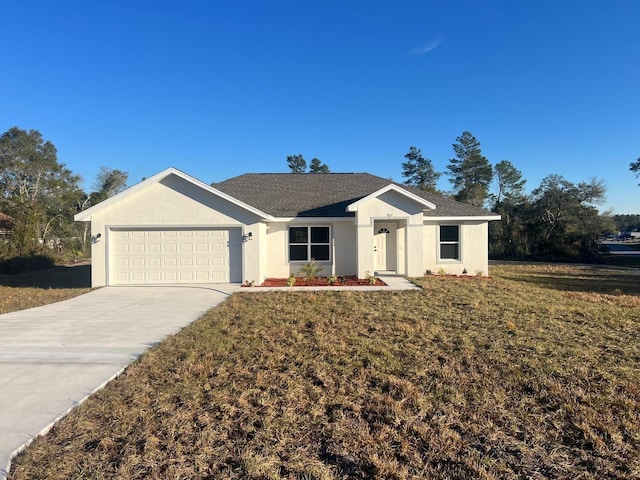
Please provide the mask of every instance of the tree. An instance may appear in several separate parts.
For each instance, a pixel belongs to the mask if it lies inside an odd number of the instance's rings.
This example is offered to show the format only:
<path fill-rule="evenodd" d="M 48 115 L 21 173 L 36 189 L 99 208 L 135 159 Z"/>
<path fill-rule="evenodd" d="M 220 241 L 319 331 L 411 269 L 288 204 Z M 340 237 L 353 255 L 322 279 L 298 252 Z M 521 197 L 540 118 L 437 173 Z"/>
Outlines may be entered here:
<path fill-rule="evenodd" d="M 307 163 L 303 156 L 299 154 L 300 155 L 293 155 L 287 156 L 287 163 L 292 173 L 328 173 L 330 172 L 329 168 L 326 164 L 322 164 L 320 160 L 314 157 L 311 161 L 308 172 L 307 171 Z"/>
<path fill-rule="evenodd" d="M 523 195 L 524 186 L 526 182 L 526 180 L 522 178 L 522 174 L 509 160 L 502 160 L 495 165 L 493 170 L 495 179 L 497 184 L 497 191 L 495 197 L 495 202 L 497 206 L 505 199 L 515 200 L 520 199 Z"/>
<path fill-rule="evenodd" d="M 636 178 L 640 177 L 640 159 L 639 157 L 636 161 L 631 163 L 630 166 L 630 170 L 635 173 Z"/>
<path fill-rule="evenodd" d="M 603 181 L 593 178 L 586 182 L 575 184 L 558 175 L 549 175 L 543 179 L 539 187 L 532 191 L 531 208 L 528 229 L 534 243 L 532 254 L 539 256 L 546 256 L 587 260 L 597 253 L 599 239 L 605 231 L 610 230 L 612 226 L 611 220 L 599 214 L 595 204 L 601 203 L 604 199 L 606 188 Z"/>
<path fill-rule="evenodd" d="M 492 196 L 493 200 L 492 210 L 501 216 L 500 222 L 489 222 L 489 235 L 492 255 L 513 258 L 523 258 L 530 253 L 526 240 L 527 239 L 525 218 L 529 205 L 525 198 L 523 190 L 526 182 L 522 177 L 521 173 L 509 160 L 504 160 L 494 165 L 494 176 L 497 186 L 497 192 Z"/>
<path fill-rule="evenodd" d="M 403 156 L 408 160 L 402 163 L 402 176 L 407 178 L 404 183 L 407 185 L 426 191 L 437 192 L 436 185 L 441 173 L 436 172 L 430 159 L 425 159 L 421 153 L 421 150 L 411 145 L 409 152 Z"/>
<path fill-rule="evenodd" d="M 307 166 L 306 161 L 302 155 L 291 155 L 287 157 L 287 163 L 292 173 L 305 173 Z"/>
<path fill-rule="evenodd" d="M 329 168 L 326 164 L 322 164 L 320 160 L 314 157 L 311 161 L 310 164 L 309 169 L 309 173 L 328 173 L 330 172 Z"/>
<path fill-rule="evenodd" d="M 450 172 L 450 181 L 453 185 L 456 192 L 454 198 L 459 201 L 471 204 L 477 206 L 482 206 L 487 198 L 490 184 L 493 176 L 492 168 L 488 160 L 481 154 L 480 143 L 470 132 L 466 131 L 456 139 L 457 143 L 452 144 L 456 157 L 451 159 L 447 168 Z"/>
<path fill-rule="evenodd" d="M 101 166 L 98 174 L 92 186 L 94 190 L 90 196 L 90 203 L 94 205 L 121 192 L 127 188 L 128 173 L 116 169 L 112 169 L 108 167 Z"/>
<path fill-rule="evenodd" d="M 13 127 L 0 136 L 0 211 L 14 218 L 14 223 L 8 243 L 4 246 L 6 255 L 24 255 L 42 250 L 46 246 L 57 242 L 69 232 L 73 224 L 73 215 L 83 194 L 79 187 L 80 177 L 74 174 L 58 161 L 56 147 L 49 141 L 44 141 L 40 132 L 33 130 L 28 131 Z"/>

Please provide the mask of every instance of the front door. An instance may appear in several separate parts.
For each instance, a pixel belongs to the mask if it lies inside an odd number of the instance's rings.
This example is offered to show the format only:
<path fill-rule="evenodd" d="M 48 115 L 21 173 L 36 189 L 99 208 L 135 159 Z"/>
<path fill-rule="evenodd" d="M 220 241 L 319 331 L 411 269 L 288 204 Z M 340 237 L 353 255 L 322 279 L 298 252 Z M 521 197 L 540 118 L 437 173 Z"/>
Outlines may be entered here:
<path fill-rule="evenodd" d="M 374 226 L 374 271 L 395 271 L 397 267 L 396 264 L 396 225 L 393 223 L 388 223 L 376 222 Z"/>

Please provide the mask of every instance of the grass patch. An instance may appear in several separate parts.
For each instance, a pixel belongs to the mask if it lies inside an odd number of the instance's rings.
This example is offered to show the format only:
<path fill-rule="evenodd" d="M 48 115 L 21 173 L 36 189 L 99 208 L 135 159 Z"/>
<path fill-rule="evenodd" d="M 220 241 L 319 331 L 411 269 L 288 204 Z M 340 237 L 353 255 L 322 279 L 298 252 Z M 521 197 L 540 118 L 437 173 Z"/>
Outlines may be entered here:
<path fill-rule="evenodd" d="M 425 290 L 401 292 L 284 292 L 238 294 L 136 361 L 123 375 L 88 400 L 15 459 L 10 478 L 233 478 L 266 479 L 403 478 L 544 478 L 619 479 L 640 478 L 640 300 L 637 276 L 623 272 L 607 288 L 594 280 L 594 276 L 607 283 L 607 270 L 576 267 L 496 266 L 491 269 L 492 280 L 430 276 L 416 280 Z"/>
<path fill-rule="evenodd" d="M 90 291 L 90 265 L 81 265 L 70 267 L 56 267 L 41 271 L 10 275 L 0 274 L 0 314 L 35 307 L 68 299 Z"/>

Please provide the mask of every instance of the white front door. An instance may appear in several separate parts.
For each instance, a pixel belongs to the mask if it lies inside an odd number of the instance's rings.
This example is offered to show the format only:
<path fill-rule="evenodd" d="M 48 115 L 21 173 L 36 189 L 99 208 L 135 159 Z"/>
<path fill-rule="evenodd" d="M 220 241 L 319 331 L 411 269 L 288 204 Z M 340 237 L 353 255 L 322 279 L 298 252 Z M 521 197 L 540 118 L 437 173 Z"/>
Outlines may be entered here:
<path fill-rule="evenodd" d="M 396 225 L 393 223 L 382 223 L 376 222 L 374 225 L 374 271 L 395 271 L 397 267 L 396 264 Z"/>

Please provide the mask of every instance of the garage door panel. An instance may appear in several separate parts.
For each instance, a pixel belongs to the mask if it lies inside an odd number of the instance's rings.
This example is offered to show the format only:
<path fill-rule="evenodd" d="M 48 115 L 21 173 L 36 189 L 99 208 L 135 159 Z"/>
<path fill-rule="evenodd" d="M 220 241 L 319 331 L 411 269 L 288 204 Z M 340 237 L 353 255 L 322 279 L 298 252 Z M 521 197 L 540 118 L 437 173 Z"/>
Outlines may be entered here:
<path fill-rule="evenodd" d="M 176 267 L 178 264 L 178 259 L 175 257 L 164 257 L 164 266 L 167 267 Z"/>
<path fill-rule="evenodd" d="M 110 284 L 173 283 L 239 282 L 241 277 L 241 228 L 219 229 L 175 229 L 113 229 L 110 238 Z"/>
<path fill-rule="evenodd" d="M 148 258 L 147 259 L 147 267 L 161 267 L 162 265 L 162 259 L 159 257 L 150 257 Z"/>

